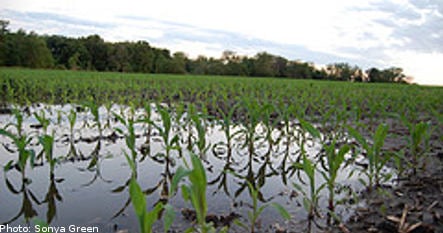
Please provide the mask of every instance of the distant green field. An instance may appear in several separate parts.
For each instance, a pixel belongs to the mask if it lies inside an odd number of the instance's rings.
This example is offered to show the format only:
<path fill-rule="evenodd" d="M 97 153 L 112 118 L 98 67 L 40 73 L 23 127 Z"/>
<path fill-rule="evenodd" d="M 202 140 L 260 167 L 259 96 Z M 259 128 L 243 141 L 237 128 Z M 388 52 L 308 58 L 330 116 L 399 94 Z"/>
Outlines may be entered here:
<path fill-rule="evenodd" d="M 22 105 L 38 102 L 53 104 L 78 103 L 93 101 L 98 104 L 113 103 L 129 104 L 142 107 L 145 103 L 162 102 L 167 103 L 185 101 L 209 108 L 223 106 L 228 107 L 235 103 L 242 102 L 251 98 L 262 104 L 268 103 L 280 106 L 292 106 L 300 114 L 305 114 L 313 116 L 334 115 L 343 110 L 357 118 L 368 117 L 381 117 L 390 115 L 394 113 L 415 118 L 429 119 L 442 114 L 443 98 L 443 87 L 425 87 L 412 85 L 355 83 L 306 80 L 296 80 L 269 78 L 175 75 L 107 73 L 96 72 L 39 70 L 0 68 L 1 102 L 6 103 L 14 103 Z"/>

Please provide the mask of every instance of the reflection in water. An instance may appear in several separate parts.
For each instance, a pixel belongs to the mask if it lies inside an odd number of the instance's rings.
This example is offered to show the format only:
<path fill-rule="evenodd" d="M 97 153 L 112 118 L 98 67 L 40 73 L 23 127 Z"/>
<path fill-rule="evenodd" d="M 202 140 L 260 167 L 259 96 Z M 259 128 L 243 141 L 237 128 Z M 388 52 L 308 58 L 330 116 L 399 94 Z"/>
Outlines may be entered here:
<path fill-rule="evenodd" d="M 5 174 L 5 182 L 9 192 L 15 195 L 18 200 L 20 195 L 22 199 L 21 203 L 21 207 L 19 211 L 15 216 L 10 219 L 5 221 L 2 225 L 9 224 L 13 222 L 22 216 L 27 224 L 30 220 L 38 215 L 36 210 L 34 209 L 33 202 L 38 205 L 40 205 L 40 203 L 37 199 L 33 192 L 27 187 L 32 181 L 22 176 L 20 189 L 16 189 Z"/>
<path fill-rule="evenodd" d="M 61 196 L 59 191 L 57 188 L 57 183 L 60 183 L 64 181 L 64 179 L 55 179 L 54 175 L 52 172 L 50 175 L 50 184 L 48 188 L 48 190 L 45 196 L 45 198 L 42 202 L 42 204 L 45 203 L 47 204 L 46 223 L 50 224 L 56 215 L 57 211 L 57 207 L 56 202 L 62 202 L 62 196 Z"/>
<path fill-rule="evenodd" d="M 32 170 L 28 167 L 33 184 L 23 177 L 20 189 L 16 188 L 7 176 L 14 171 L 7 172 L 0 176 L 5 182 L 6 189 L 0 188 L 0 196 L 7 196 L 11 203 L 0 204 L 7 210 L 0 213 L 0 222 L 19 224 L 41 215 L 46 211 L 46 221 L 53 224 L 64 225 L 74 224 L 83 225 L 92 223 L 100 224 L 110 231 L 116 228 L 128 228 L 135 232 L 136 218 L 129 207 L 131 202 L 128 195 L 130 170 L 123 155 L 128 149 L 124 135 L 128 135 L 127 127 L 115 119 L 113 113 L 123 116 L 131 116 L 134 121 L 135 145 L 137 156 L 137 178 L 147 198 L 149 210 L 158 202 L 171 203 L 177 210 L 189 208 L 179 195 L 169 197 L 169 187 L 176 168 L 183 163 L 190 151 L 200 155 L 204 162 L 208 176 L 208 201 L 210 214 L 222 216 L 247 216 L 246 208 L 250 202 L 249 182 L 258 192 L 258 200 L 262 203 L 277 202 L 287 207 L 294 219 L 305 219 L 307 213 L 301 207 L 301 197 L 293 190 L 292 182 L 302 184 L 306 178 L 293 163 L 300 161 L 300 144 L 302 140 L 307 140 L 306 150 L 315 157 L 321 153 L 321 144 L 312 140 L 308 140 L 298 124 L 287 117 L 279 120 L 261 119 L 258 114 L 248 116 L 243 125 L 232 123 L 231 119 L 235 107 L 218 121 L 209 122 L 204 116 L 191 107 L 174 112 L 167 108 L 148 104 L 144 109 L 134 110 L 121 106 L 110 106 L 98 108 L 94 115 L 86 111 L 77 111 L 76 107 L 71 105 L 59 106 L 40 106 L 30 107 L 30 113 L 43 110 L 50 121 L 48 131 L 55 131 L 55 144 L 53 152 L 58 161 L 55 171 L 48 176 L 42 171 L 49 168 L 42 156 L 34 165 L 39 165 Z M 0 154 L 8 155 L 0 158 L 0 165 L 18 156 L 9 139 L 0 136 L 0 141 L 3 145 Z M 39 127 L 29 127 L 38 123 L 31 113 L 24 118 L 24 131 L 28 133 L 35 132 L 39 136 Z M 272 210 L 264 210 L 262 217 L 262 225 L 269 226 L 279 220 Z M 361 188 L 355 179 L 346 179 L 350 169 L 343 169 L 343 176 L 338 181 L 345 185 Z M 15 121 L 12 115 L 0 115 L 0 127 Z M 191 224 L 180 216 L 176 216 L 177 230 Z M 37 194 L 44 193 L 45 182 L 48 184 L 46 194 L 39 200 L 30 189 L 38 190 Z M 338 213 L 345 217 L 347 207 L 338 208 Z M 29 147 L 41 152 L 41 146 L 37 143 Z M 112 211 L 101 211 L 99 206 L 104 206 Z M 18 214 L 10 214 L 13 209 L 20 209 Z M 259 107 L 250 105 L 250 112 Z M 321 201 L 320 205 L 326 206 L 325 201 Z M 21 207 L 15 208 L 21 200 Z M 98 210 L 90 210 L 94 206 Z M 319 182 L 323 179 L 318 175 Z"/>

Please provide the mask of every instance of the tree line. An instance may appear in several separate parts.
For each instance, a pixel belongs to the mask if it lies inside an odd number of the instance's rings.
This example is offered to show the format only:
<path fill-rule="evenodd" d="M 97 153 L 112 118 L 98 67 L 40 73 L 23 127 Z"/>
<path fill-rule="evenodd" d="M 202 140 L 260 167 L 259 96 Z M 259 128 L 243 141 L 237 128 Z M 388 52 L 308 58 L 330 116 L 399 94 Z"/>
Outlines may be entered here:
<path fill-rule="evenodd" d="M 0 66 L 16 66 L 34 68 L 48 68 L 77 70 L 152 73 L 212 75 L 248 76 L 261 77 L 274 77 L 304 79 L 335 80 L 339 81 L 372 82 L 405 82 L 406 77 L 401 68 L 395 67 L 384 69 L 371 68 L 365 71 L 357 66 L 346 63 L 336 63 L 330 64 L 323 68 L 316 68 L 313 63 L 298 61 L 292 61 L 282 57 L 265 52 L 261 52 L 252 57 L 238 55 L 233 51 L 224 51 L 220 58 L 201 56 L 191 60 L 184 52 L 176 52 L 172 54 L 168 49 L 155 48 L 145 41 L 109 43 L 98 35 L 91 35 L 86 37 L 74 38 L 56 35 L 39 35 L 32 32 L 28 33 L 21 29 L 13 33 L 8 29 L 9 21 L 0 20 Z"/>

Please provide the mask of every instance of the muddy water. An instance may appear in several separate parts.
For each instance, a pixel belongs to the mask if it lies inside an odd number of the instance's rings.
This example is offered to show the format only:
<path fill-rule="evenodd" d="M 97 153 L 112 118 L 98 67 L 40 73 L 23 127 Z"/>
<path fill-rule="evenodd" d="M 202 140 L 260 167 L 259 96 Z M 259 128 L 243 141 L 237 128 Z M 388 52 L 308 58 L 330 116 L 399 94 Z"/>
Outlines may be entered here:
<path fill-rule="evenodd" d="M 54 156 L 59 159 L 52 176 L 47 162 L 37 159 L 35 168 L 27 167 L 24 180 L 21 173 L 15 169 L 0 174 L 0 224 L 21 225 L 32 224 L 32 219 L 37 218 L 44 220 L 51 226 L 94 226 L 99 228 L 101 232 L 113 232 L 126 229 L 135 233 L 138 228 L 138 223 L 129 199 L 127 183 L 131 173 L 123 151 L 129 152 L 122 135 L 118 135 L 114 128 L 125 130 L 124 126 L 114 120 L 110 112 L 127 115 L 131 115 L 129 109 L 123 106 L 112 106 L 110 111 L 103 107 L 99 109 L 100 121 L 103 126 L 103 138 L 98 138 L 99 134 L 91 113 L 70 105 L 60 106 L 36 105 L 23 111 L 24 117 L 24 132 L 33 138 L 29 147 L 38 154 L 42 149 L 36 136 L 43 134 L 38 122 L 32 114 L 45 112 L 46 117 L 52 120 L 47 132 L 54 132 L 55 139 Z M 204 164 L 207 170 L 208 184 L 207 196 L 209 213 L 219 216 L 226 216 L 232 213 L 239 214 L 241 222 L 247 222 L 247 214 L 252 203 L 245 180 L 254 184 L 260 191 L 260 203 L 276 202 L 284 206 L 292 215 L 292 222 L 303 221 L 307 216 L 302 204 L 302 195 L 292 186 L 292 182 L 303 186 L 303 182 L 308 182 L 305 176 L 290 166 L 299 156 L 300 149 L 296 142 L 290 142 L 288 147 L 284 138 L 269 149 L 269 144 L 264 138 L 259 138 L 253 143 L 254 155 L 250 153 L 244 136 L 239 134 L 233 138 L 230 154 L 226 145 L 226 138 L 219 122 L 205 122 L 207 142 L 210 146 L 204 156 Z M 155 128 L 151 128 L 150 136 L 146 134 L 148 128 L 147 124 L 138 123 L 136 127 L 136 148 L 144 148 L 145 154 L 138 152 L 138 181 L 145 192 L 149 209 L 164 197 L 174 171 L 182 164 L 182 159 L 189 159 L 188 140 L 190 132 L 194 136 L 198 135 L 194 127 L 174 125 L 171 135 L 179 135 L 181 139 L 181 154 L 177 151 L 173 151 L 168 162 L 157 154 L 165 152 L 164 144 Z M 177 215 L 172 228 L 180 231 L 193 224 L 180 213 L 184 209 L 193 209 L 179 194 L 167 201 L 175 208 Z M 11 140 L 0 135 L 0 163 L 3 167 L 11 160 L 17 161 L 17 153 Z M 357 167 L 347 167 L 342 169 L 338 180 L 339 186 L 351 188 L 354 193 L 364 188 L 358 181 L 358 172 L 349 178 L 349 173 Z M 263 230 L 278 222 L 283 226 L 289 223 L 283 221 L 274 209 L 268 207 L 259 218 Z M 321 144 L 311 140 L 305 147 L 312 159 L 321 151 Z M 338 207 L 338 215 L 347 219 L 355 205 L 343 204 Z M 74 108 L 77 113 L 77 119 L 71 136 L 67 115 Z M 0 115 L 0 128 L 16 122 L 14 115 Z M 255 129 L 255 136 L 262 136 L 266 131 L 264 125 L 260 124 Z M 151 119 L 161 126 L 160 117 L 153 106 Z M 274 140 L 286 132 L 282 129 L 275 128 L 272 132 Z M 246 128 L 242 125 L 231 125 L 232 134 Z M 326 191 L 320 200 L 321 209 L 326 210 Z M 338 198 L 349 197 L 350 190 L 344 188 Z M 136 110 L 135 118 L 143 116 L 143 110 Z M 318 187 L 323 181 L 318 171 L 317 178 Z M 155 226 L 159 231 L 162 225 L 159 221 Z M 195 145 L 192 150 L 198 151 Z"/>

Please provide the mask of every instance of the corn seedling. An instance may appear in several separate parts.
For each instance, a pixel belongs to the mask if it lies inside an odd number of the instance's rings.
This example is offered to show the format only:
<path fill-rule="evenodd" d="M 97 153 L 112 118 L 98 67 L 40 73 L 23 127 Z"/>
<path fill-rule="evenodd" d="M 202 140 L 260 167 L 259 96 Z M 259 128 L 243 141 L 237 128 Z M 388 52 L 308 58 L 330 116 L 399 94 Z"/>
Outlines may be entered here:
<path fill-rule="evenodd" d="M 329 193 L 328 205 L 328 209 L 330 213 L 334 213 L 335 208 L 335 204 L 336 180 L 339 174 L 339 170 L 344 166 L 345 159 L 345 155 L 349 152 L 350 148 L 348 145 L 343 145 L 337 150 L 335 146 L 336 142 L 335 138 L 330 144 L 325 146 L 325 155 L 322 159 L 326 160 L 325 162 L 324 171 L 320 171 L 325 181 L 326 187 Z"/>
<path fill-rule="evenodd" d="M 228 163 L 231 159 L 232 153 L 232 145 L 233 133 L 231 133 L 232 119 L 235 112 L 238 107 L 238 105 L 233 105 L 229 110 L 227 114 L 226 115 L 224 110 L 220 108 L 218 108 L 218 112 L 222 115 L 222 119 L 220 122 L 222 129 L 226 139 L 227 157 Z M 214 147 L 218 145 L 223 144 L 223 142 L 219 142 L 221 143 L 214 144 Z"/>
<path fill-rule="evenodd" d="M 164 221 L 164 232 L 168 232 L 174 218 L 174 213 L 171 206 L 167 205 L 165 206 L 162 202 L 158 202 L 151 211 L 146 210 L 147 206 L 145 195 L 137 181 L 137 173 L 136 169 L 135 161 L 132 159 L 125 153 L 126 158 L 132 172 L 132 175 L 129 184 L 129 192 L 131 201 L 135 212 L 137 216 L 141 233 L 149 233 L 153 232 L 152 228 L 154 223 L 159 219 L 163 210 L 166 209 L 166 213 Z"/>
<path fill-rule="evenodd" d="M 132 160 L 135 161 L 137 156 L 136 145 L 136 141 L 135 130 L 134 126 L 135 122 L 132 116 L 128 117 L 127 121 L 124 116 L 113 113 L 114 117 L 125 127 L 127 132 L 126 133 L 120 128 L 115 128 L 116 131 L 123 135 L 125 135 L 125 139 L 126 145 L 130 151 Z"/>
<path fill-rule="evenodd" d="M 191 184 L 183 184 L 181 187 L 182 195 L 185 201 L 190 201 L 195 210 L 197 221 L 198 228 L 194 230 L 204 233 L 211 232 L 216 232 L 212 222 L 208 223 L 207 224 L 206 219 L 208 208 L 208 204 L 206 198 L 207 181 L 206 174 L 205 170 L 201 161 L 196 155 L 191 153 L 191 158 L 192 170 L 186 170 L 180 167 L 173 180 L 172 188 L 175 189 L 179 181 L 183 178 L 187 176 Z M 228 229 L 225 228 L 221 231 L 225 231 Z M 188 229 L 188 232 L 192 230 L 193 229 Z"/>
<path fill-rule="evenodd" d="M 46 134 L 39 137 L 39 141 L 43 148 L 43 150 L 47 163 L 49 163 L 50 171 L 50 175 L 53 176 L 55 166 L 58 160 L 55 158 L 53 156 L 54 136 L 53 135 L 55 134 L 49 135 Z"/>
<path fill-rule="evenodd" d="M 160 135 L 163 140 L 164 145 L 166 152 L 165 154 L 161 153 L 159 153 L 155 156 L 163 157 L 166 159 L 170 160 L 171 159 L 170 154 L 171 151 L 176 150 L 180 150 L 181 148 L 179 144 L 180 139 L 178 135 L 174 135 L 171 139 L 172 127 L 172 118 L 167 108 L 164 107 L 157 103 L 156 107 L 160 115 L 162 123 L 161 125 L 157 124 L 154 123 L 153 126 L 158 130 Z"/>
<path fill-rule="evenodd" d="M 237 219 L 236 218 L 235 223 L 241 227 L 246 231 L 252 233 L 256 232 L 256 225 L 257 227 L 259 217 L 265 209 L 271 206 L 272 207 L 276 210 L 278 211 L 278 212 L 284 219 L 289 220 L 291 216 L 290 215 L 285 208 L 280 205 L 276 203 L 270 203 L 264 204 L 259 207 L 258 202 L 259 193 L 258 191 L 251 183 L 247 181 L 248 186 L 250 195 L 252 200 L 252 207 L 251 205 L 252 210 L 248 212 L 249 222 L 250 220 L 249 226 L 248 226 L 241 222 Z"/>
<path fill-rule="evenodd" d="M 91 100 L 84 106 L 88 107 L 93 117 L 94 122 L 92 126 L 93 127 L 97 127 L 99 134 L 99 138 L 102 138 L 102 130 L 103 132 L 102 125 L 100 119 L 99 111 L 99 107 L 96 103 Z"/>
<path fill-rule="evenodd" d="M 308 219 L 311 220 L 318 214 L 318 203 L 320 196 L 321 190 L 325 187 L 326 183 L 323 184 L 317 187 L 315 176 L 316 170 L 316 163 L 313 162 L 307 157 L 305 147 L 305 139 L 303 136 L 300 146 L 302 161 L 301 163 L 294 163 L 293 165 L 296 169 L 300 169 L 306 175 L 308 179 L 309 192 L 306 192 L 299 184 L 293 183 L 293 185 L 297 190 L 303 194 L 303 205 L 308 214 Z M 309 123 L 301 119 L 299 120 L 303 130 L 307 132 L 312 136 L 317 139 L 321 136 L 318 130 L 313 126 Z"/>
<path fill-rule="evenodd" d="M 361 145 L 365 152 L 368 163 L 367 169 L 362 172 L 367 176 L 368 182 L 364 181 L 363 179 L 359 179 L 361 183 L 362 183 L 371 190 L 374 186 L 378 187 L 383 182 L 389 180 L 392 174 L 391 173 L 383 174 L 382 170 L 386 164 L 390 159 L 389 154 L 382 152 L 382 148 L 388 132 L 388 125 L 380 124 L 377 128 L 373 136 L 373 141 L 372 145 L 355 129 L 351 127 L 348 127 L 348 131 L 351 136 Z"/>
<path fill-rule="evenodd" d="M 146 156 L 150 154 L 151 138 L 152 131 L 152 127 L 153 123 L 151 119 L 151 113 L 152 109 L 150 104 L 149 103 L 145 104 L 144 105 L 144 116 L 139 121 L 145 124 L 145 135 L 146 137 L 145 142 L 140 149 L 143 156 Z"/>
<path fill-rule="evenodd" d="M 198 154 L 200 157 L 201 158 L 205 158 L 205 155 L 207 151 L 210 147 L 211 146 L 206 144 L 208 144 L 206 140 L 206 130 L 203 120 L 204 122 L 204 118 L 196 114 L 191 116 L 191 119 L 197 131 L 197 134 L 198 138 L 195 144 L 196 144 L 198 150 Z"/>
<path fill-rule="evenodd" d="M 44 110 L 42 110 L 41 109 L 40 114 L 34 113 L 34 116 L 37 120 L 41 126 L 43 130 L 43 134 L 47 134 L 47 130 L 49 125 L 50 125 L 50 120 L 46 118 L 46 115 Z"/>
<path fill-rule="evenodd" d="M 0 129 L 0 134 L 9 138 L 15 145 L 18 152 L 18 160 L 16 163 L 18 169 L 22 174 L 23 180 L 25 177 L 26 164 L 29 162 L 31 167 L 34 167 L 35 153 L 34 149 L 29 149 L 28 147 L 32 139 L 32 137 L 25 134 L 23 127 L 23 116 L 18 109 L 13 109 L 13 113 L 16 119 L 16 123 L 11 123 L 7 125 L 4 129 Z M 5 172 L 12 168 L 13 160 L 9 161 L 4 168 Z M 15 132 L 8 130 L 9 126 L 15 128 Z"/>
<path fill-rule="evenodd" d="M 409 163 L 413 170 L 413 174 L 416 174 L 418 169 L 425 170 L 426 166 L 426 160 L 425 156 L 429 149 L 429 139 L 431 135 L 430 130 L 430 125 L 425 122 L 420 122 L 416 124 L 410 123 L 406 123 L 409 130 L 410 135 L 408 140 L 409 144 L 409 150 L 412 156 L 412 161 Z"/>

